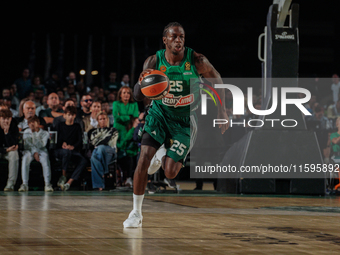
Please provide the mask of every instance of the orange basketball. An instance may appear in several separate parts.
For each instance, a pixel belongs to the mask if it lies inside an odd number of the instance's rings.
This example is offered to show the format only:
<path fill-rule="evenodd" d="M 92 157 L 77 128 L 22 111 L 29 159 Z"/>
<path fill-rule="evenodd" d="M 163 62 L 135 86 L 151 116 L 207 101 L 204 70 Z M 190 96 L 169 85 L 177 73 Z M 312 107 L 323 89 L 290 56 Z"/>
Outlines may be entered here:
<path fill-rule="evenodd" d="M 158 70 L 153 70 L 155 71 L 152 71 L 148 74 L 144 75 L 143 79 L 141 82 L 141 91 L 144 95 L 150 99 L 154 100 L 158 100 L 161 99 L 169 92 L 170 86 L 168 77 L 162 72 Z"/>

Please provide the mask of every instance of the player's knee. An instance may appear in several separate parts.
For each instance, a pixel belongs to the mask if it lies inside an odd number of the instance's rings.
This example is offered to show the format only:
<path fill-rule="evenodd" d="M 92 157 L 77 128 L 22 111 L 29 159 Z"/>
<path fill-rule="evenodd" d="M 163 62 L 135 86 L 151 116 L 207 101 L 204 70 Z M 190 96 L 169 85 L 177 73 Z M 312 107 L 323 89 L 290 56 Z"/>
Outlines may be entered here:
<path fill-rule="evenodd" d="M 166 170 L 164 171 L 166 178 L 170 179 L 174 179 L 177 175 L 177 171 L 171 170 Z"/>

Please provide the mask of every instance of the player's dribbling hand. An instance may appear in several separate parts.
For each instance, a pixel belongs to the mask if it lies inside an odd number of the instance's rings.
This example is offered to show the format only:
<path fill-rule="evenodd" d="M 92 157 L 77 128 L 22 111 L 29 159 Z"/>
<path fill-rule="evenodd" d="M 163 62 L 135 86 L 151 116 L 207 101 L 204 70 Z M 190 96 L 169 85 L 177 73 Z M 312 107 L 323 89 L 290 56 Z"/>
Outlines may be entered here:
<path fill-rule="evenodd" d="M 139 78 L 138 82 L 140 86 L 141 85 L 141 81 L 143 80 L 145 74 L 148 74 L 155 70 L 156 69 L 146 69 L 142 71 L 139 77 Z"/>

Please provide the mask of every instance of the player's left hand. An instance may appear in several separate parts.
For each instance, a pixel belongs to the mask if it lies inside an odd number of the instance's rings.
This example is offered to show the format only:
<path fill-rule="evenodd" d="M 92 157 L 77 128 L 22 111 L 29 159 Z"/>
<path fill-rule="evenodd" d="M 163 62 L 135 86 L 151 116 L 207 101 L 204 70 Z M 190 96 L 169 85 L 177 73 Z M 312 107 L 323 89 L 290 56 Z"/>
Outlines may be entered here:
<path fill-rule="evenodd" d="M 229 128 L 229 118 L 227 114 L 226 110 L 219 110 L 217 115 L 217 119 L 223 119 L 227 120 L 227 123 L 225 124 L 219 124 L 219 128 L 221 129 L 221 133 L 224 134 L 227 129 Z"/>

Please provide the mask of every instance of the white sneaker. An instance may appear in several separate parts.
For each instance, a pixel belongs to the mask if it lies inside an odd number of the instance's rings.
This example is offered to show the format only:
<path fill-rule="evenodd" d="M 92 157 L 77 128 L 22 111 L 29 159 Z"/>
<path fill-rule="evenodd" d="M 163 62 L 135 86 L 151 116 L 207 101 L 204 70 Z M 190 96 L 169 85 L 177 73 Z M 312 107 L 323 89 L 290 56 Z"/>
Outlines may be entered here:
<path fill-rule="evenodd" d="M 125 186 L 133 187 L 131 186 L 133 186 L 132 178 L 130 177 L 128 177 L 125 182 Z"/>
<path fill-rule="evenodd" d="M 29 189 L 28 185 L 24 184 L 21 184 L 20 188 L 17 190 L 20 192 L 24 192 L 29 191 Z"/>
<path fill-rule="evenodd" d="M 51 184 L 47 184 L 49 185 L 45 185 L 44 190 L 46 192 L 53 192 L 54 190 Z"/>
<path fill-rule="evenodd" d="M 124 228 L 135 228 L 142 227 L 142 222 L 143 216 L 138 212 L 134 210 L 132 210 L 129 215 L 129 217 L 125 220 L 123 224 Z"/>
<path fill-rule="evenodd" d="M 161 166 L 162 162 L 162 157 L 166 155 L 166 150 L 164 144 L 157 150 L 157 151 L 152 159 L 150 163 L 150 165 L 148 169 L 148 174 L 151 175 L 157 172 Z"/>
<path fill-rule="evenodd" d="M 12 191 L 14 191 L 14 185 L 7 184 L 5 188 L 4 189 L 5 192 Z"/>

